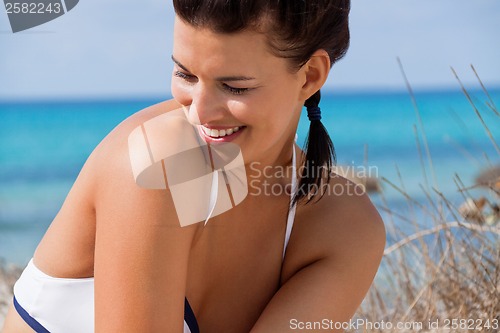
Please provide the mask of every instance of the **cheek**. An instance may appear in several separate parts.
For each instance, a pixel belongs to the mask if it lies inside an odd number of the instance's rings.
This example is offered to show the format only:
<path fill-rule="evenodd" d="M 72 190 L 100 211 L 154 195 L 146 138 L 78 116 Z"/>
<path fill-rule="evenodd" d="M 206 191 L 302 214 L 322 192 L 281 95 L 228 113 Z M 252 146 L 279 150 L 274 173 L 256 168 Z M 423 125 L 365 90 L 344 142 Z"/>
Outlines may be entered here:
<path fill-rule="evenodd" d="M 190 88 L 185 86 L 186 85 L 179 84 L 175 78 L 171 80 L 171 92 L 174 99 L 179 103 L 186 106 L 192 104 L 192 100 Z"/>
<path fill-rule="evenodd" d="M 283 123 L 288 123 L 291 119 L 292 115 L 294 111 L 297 107 L 297 103 L 293 99 L 295 95 L 291 90 L 285 87 L 281 89 L 277 89 L 271 94 L 262 100 L 263 102 L 259 109 L 259 114 L 263 117 L 268 119 L 269 126 L 276 125 Z"/>
<path fill-rule="evenodd" d="M 286 89 L 282 89 L 271 98 L 268 99 L 265 108 L 266 113 L 262 117 L 266 119 L 265 124 L 265 129 L 269 134 L 281 136 L 286 135 L 291 131 L 296 131 L 295 127 L 297 126 L 298 117 L 297 110 L 300 109 L 300 103 L 295 98 L 295 92 Z"/>
<path fill-rule="evenodd" d="M 227 109 L 235 119 L 244 124 L 251 127 L 253 130 L 262 131 L 270 131 L 274 126 L 274 118 L 275 114 L 274 109 L 274 105 L 266 98 L 260 95 L 256 95 L 244 100 L 235 100 L 227 102 Z"/>
<path fill-rule="evenodd" d="M 238 109 L 234 109 L 234 115 L 238 117 L 243 122 L 251 126 L 261 138 L 264 135 L 269 138 L 273 138 L 277 136 L 281 136 L 290 126 L 293 116 L 293 109 L 289 99 L 280 100 L 272 98 L 263 98 L 257 103 L 250 105 L 240 113 Z"/>

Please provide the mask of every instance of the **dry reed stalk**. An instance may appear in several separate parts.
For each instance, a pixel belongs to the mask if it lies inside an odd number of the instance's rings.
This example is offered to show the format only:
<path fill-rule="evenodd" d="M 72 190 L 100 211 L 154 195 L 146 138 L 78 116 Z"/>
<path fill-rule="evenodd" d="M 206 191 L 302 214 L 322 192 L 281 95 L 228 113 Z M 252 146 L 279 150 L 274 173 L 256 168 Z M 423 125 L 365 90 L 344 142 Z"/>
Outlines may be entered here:
<path fill-rule="evenodd" d="M 469 332 L 481 329 L 482 332 L 500 332 L 500 222 L 495 227 L 466 221 L 461 216 L 458 208 L 436 188 L 432 188 L 437 196 L 435 199 L 429 192 L 430 186 L 420 187 L 429 203 L 425 204 L 417 201 L 407 193 L 398 171 L 401 187 L 382 177 L 383 181 L 400 194 L 408 203 L 408 216 L 390 208 L 383 191 L 381 195 L 383 206 L 377 207 L 388 216 L 386 226 L 392 237 L 398 240 L 385 249 L 381 266 L 373 285 L 353 320 L 362 319 L 376 327 L 363 326 L 352 332 Z M 472 99 L 456 75 L 466 97 L 471 104 L 500 157 L 500 150 Z M 469 190 L 478 188 L 474 186 L 465 186 L 459 176 L 455 174 L 454 182 L 464 201 L 473 198 Z M 472 65 L 471 66 L 488 98 L 487 104 L 496 115 L 500 115 L 494 103 Z M 423 159 L 416 126 L 413 127 L 422 164 Z M 409 85 L 400 61 L 398 60 L 405 82 Z M 416 108 L 416 100 L 409 86 L 412 102 Z M 420 218 L 432 222 L 424 227 L 424 221 L 415 221 Z M 402 224 L 412 229 L 403 234 Z M 396 328 L 398 322 L 412 327 Z M 421 133 L 427 153 L 425 133 Z M 457 327 L 453 327 L 452 319 L 457 319 Z M 425 183 L 427 183 L 425 170 L 423 170 Z M 383 320 L 387 325 L 380 327 Z M 439 327 L 435 327 L 434 323 L 439 323 Z"/>

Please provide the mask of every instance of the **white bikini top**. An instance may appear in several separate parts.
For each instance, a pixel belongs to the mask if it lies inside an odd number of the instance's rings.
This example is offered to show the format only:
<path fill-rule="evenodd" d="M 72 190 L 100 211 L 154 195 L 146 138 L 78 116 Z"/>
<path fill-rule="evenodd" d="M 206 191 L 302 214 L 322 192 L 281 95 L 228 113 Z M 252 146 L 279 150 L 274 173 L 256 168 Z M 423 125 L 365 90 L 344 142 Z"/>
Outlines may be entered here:
<path fill-rule="evenodd" d="M 287 247 L 291 234 L 294 222 L 295 215 L 296 209 L 296 204 L 293 203 L 293 197 L 297 189 L 298 183 L 297 185 L 296 162 L 296 157 L 295 146 L 293 146 L 292 165 L 292 172 L 291 191 L 291 195 L 288 214 L 286 228 L 284 245 L 282 258 L 284 259 L 285 254 Z"/>

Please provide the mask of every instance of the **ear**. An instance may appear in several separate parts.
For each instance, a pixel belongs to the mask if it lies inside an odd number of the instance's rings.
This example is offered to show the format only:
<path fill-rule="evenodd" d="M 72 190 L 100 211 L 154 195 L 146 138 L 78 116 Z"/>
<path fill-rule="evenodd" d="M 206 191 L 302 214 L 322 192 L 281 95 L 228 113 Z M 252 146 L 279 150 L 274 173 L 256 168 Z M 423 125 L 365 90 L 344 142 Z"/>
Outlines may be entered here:
<path fill-rule="evenodd" d="M 325 50 L 321 49 L 316 51 L 302 68 L 305 79 L 304 83 L 301 90 L 300 98 L 305 101 L 307 99 L 319 90 L 324 84 L 328 76 L 330 69 L 330 58 L 328 54 Z"/>

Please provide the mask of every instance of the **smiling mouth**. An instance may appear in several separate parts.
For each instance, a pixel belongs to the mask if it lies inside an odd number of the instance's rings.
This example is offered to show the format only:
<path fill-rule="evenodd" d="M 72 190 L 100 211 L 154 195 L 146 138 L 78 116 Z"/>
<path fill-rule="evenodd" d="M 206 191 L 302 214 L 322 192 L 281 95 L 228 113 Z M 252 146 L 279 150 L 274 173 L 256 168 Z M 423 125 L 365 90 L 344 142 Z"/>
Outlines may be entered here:
<path fill-rule="evenodd" d="M 208 136 L 214 138 L 218 138 L 230 136 L 244 128 L 244 126 L 238 126 L 230 128 L 222 129 L 211 129 L 206 127 L 202 125 L 201 127 L 204 133 Z"/>

